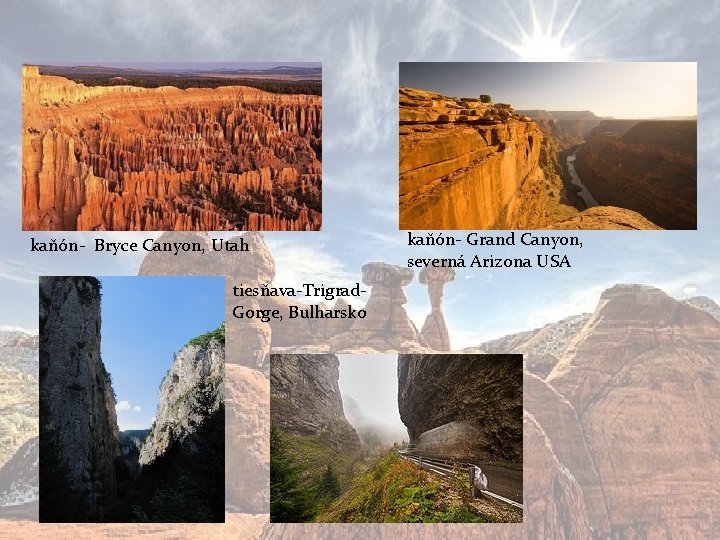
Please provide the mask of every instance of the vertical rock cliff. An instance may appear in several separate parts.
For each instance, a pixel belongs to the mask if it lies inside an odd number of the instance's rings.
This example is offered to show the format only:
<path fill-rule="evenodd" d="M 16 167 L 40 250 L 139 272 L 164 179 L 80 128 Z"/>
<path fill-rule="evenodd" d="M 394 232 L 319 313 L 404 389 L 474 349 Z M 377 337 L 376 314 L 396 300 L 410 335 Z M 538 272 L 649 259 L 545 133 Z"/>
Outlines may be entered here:
<path fill-rule="evenodd" d="M 426 91 L 402 87 L 400 91 L 400 228 L 405 229 L 486 229 L 541 228 L 544 224 L 545 198 L 545 179 L 539 164 L 542 133 L 527 116 L 516 114 L 508 104 L 481 103 L 477 98 L 457 99 Z"/>
<path fill-rule="evenodd" d="M 160 522 L 218 522 L 224 520 L 225 498 L 225 433 L 224 366 L 225 354 L 224 325 L 191 340 L 176 355 L 159 389 L 159 403 L 155 421 L 139 449 L 140 480 L 143 490 L 151 491 L 152 497 L 142 502 L 142 507 L 134 512 L 147 521 Z"/>
<path fill-rule="evenodd" d="M 324 435 L 335 449 L 340 451 L 355 452 L 360 451 L 361 445 L 358 435 L 345 417 L 339 385 L 339 361 L 335 355 L 302 355 L 272 355 L 271 360 L 270 380 L 271 384 L 271 421 L 284 432 L 300 436 Z"/>
<path fill-rule="evenodd" d="M 115 399 L 110 377 L 100 357 L 100 284 L 94 277 L 40 277 L 39 327 L 40 331 L 39 366 L 40 384 L 40 521 L 101 521 L 108 507 L 116 499 L 117 485 L 114 461 L 120 457 L 119 437 L 115 408 Z"/>
<path fill-rule="evenodd" d="M 450 457 L 522 463 L 522 355 L 478 355 L 408 354 L 398 356 L 398 403 L 401 420 L 407 426 L 410 442 L 420 449 Z"/>
<path fill-rule="evenodd" d="M 673 299 L 657 288 L 637 285 L 617 285 L 603 292 L 595 313 L 578 332 L 566 352 L 547 377 L 547 381 L 575 412 L 592 462 L 584 465 L 573 458 L 579 452 L 567 446 L 568 432 L 577 430 L 568 422 L 549 422 L 541 413 L 533 411 L 555 446 L 558 456 L 576 477 L 585 492 L 589 516 L 598 516 L 601 504 L 607 509 L 611 537 L 710 537 L 716 520 L 714 512 L 720 502 L 715 483 L 720 470 L 715 442 L 720 432 L 717 412 L 720 402 L 716 389 L 720 374 L 720 323 L 710 313 Z M 598 492 L 596 485 L 601 487 L 601 498 L 590 494 Z"/>
<path fill-rule="evenodd" d="M 149 465 L 161 456 L 165 455 L 173 445 L 177 445 L 184 454 L 191 455 L 197 447 L 196 433 L 206 420 L 224 408 L 224 370 L 225 350 L 224 327 L 192 340 L 177 353 L 159 389 L 159 403 L 155 423 L 146 437 L 140 449 L 139 463 L 143 466 Z"/>

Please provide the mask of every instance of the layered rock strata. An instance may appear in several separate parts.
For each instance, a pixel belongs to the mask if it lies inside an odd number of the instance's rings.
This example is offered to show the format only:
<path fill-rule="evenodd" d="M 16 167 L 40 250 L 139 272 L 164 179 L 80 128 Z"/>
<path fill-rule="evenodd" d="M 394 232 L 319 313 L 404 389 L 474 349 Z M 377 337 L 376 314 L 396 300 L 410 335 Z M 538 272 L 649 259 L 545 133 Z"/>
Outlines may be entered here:
<path fill-rule="evenodd" d="M 32 437 L 38 437 L 38 406 L 37 399 L 38 377 L 38 335 L 21 329 L 7 328 L 0 328 L 0 466 L 6 462 L 20 446 Z"/>
<path fill-rule="evenodd" d="M 508 104 L 481 103 L 477 98 L 451 98 L 431 92 L 400 87 L 400 228 L 407 229 L 524 229 L 542 227 L 545 213 L 544 176 L 538 162 L 543 134 L 529 117 L 516 114 Z"/>
<path fill-rule="evenodd" d="M 318 230 L 321 222 L 321 97 L 315 96 L 273 94 L 242 86 L 182 90 L 172 87 L 149 89 L 127 86 L 87 87 L 60 77 L 40 75 L 36 66 L 23 66 L 23 127 L 22 142 L 23 230 Z"/>
<path fill-rule="evenodd" d="M 537 110 L 517 110 L 518 114 L 530 117 L 542 127 L 546 127 L 543 131 L 551 135 L 558 143 L 562 147 L 567 147 L 581 143 L 587 138 L 594 128 L 602 122 L 601 118 L 597 116 L 591 111 L 559 111 Z"/>
<path fill-rule="evenodd" d="M 636 212 L 665 229 L 695 229 L 697 225 L 697 202 L 696 121 L 642 121 L 630 128 L 621 136 L 611 132 L 601 132 L 598 127 L 590 139 L 578 149 L 575 167 L 582 181 L 601 205 L 627 208 Z"/>
<path fill-rule="evenodd" d="M 402 354 L 398 356 L 398 403 L 401 420 L 407 426 L 411 444 L 421 443 L 424 439 L 433 440 L 433 452 L 454 456 L 460 441 L 468 445 L 468 453 L 460 458 L 521 463 L 523 454 L 522 441 L 522 355 L 488 355 Z M 434 431 L 442 437 L 432 437 L 426 433 L 442 427 L 443 431 Z M 444 451 L 442 441 L 446 434 L 448 443 Z"/>
<path fill-rule="evenodd" d="M 271 421 L 284 432 L 295 435 L 308 436 L 323 434 L 336 450 L 354 453 L 361 449 L 361 442 L 355 430 L 346 419 L 339 387 L 339 361 L 335 355 L 272 355 L 270 375 Z"/>
<path fill-rule="evenodd" d="M 632 210 L 610 206 L 596 206 L 583 211 L 571 217 L 547 226 L 548 230 L 662 230 L 662 228 L 639 213 Z"/>
<path fill-rule="evenodd" d="M 602 295 L 596 311 L 576 336 L 566 353 L 548 376 L 548 382 L 574 410 L 581 425 L 579 436 L 584 437 L 601 490 L 609 518 L 609 531 L 613 537 L 652 536 L 712 536 L 715 525 L 714 510 L 719 502 L 714 480 L 720 472 L 715 445 L 720 429 L 716 411 L 720 405 L 715 388 L 719 376 L 720 323 L 709 313 L 675 300 L 656 288 L 623 284 L 606 290 Z M 542 425 L 557 450 L 567 440 L 568 422 L 546 422 Z M 595 481 L 581 475 L 591 466 L 575 463 L 568 456 L 578 455 L 570 449 L 563 459 L 584 489 Z M 589 515 L 597 515 L 598 500 L 586 497 Z"/>
<path fill-rule="evenodd" d="M 100 283 L 93 277 L 40 277 L 40 298 L 39 317 L 40 339 L 39 357 L 40 363 L 40 490 L 47 503 L 61 499 L 73 499 L 75 507 L 74 515 L 55 516 L 52 509 L 44 506 L 41 496 L 40 520 L 52 519 L 102 521 L 106 508 L 116 499 L 117 483 L 114 462 L 120 455 L 119 437 L 115 407 L 115 399 L 110 377 L 100 357 Z"/>

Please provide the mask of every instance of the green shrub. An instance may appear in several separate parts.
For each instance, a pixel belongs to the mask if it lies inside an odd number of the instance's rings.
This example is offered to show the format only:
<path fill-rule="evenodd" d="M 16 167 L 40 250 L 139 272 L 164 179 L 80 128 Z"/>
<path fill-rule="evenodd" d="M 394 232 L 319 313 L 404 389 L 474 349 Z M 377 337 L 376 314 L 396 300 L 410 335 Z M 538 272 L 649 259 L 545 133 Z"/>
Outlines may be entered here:
<path fill-rule="evenodd" d="M 188 345 L 196 345 L 201 347 L 205 347 L 209 344 L 211 340 L 215 339 L 224 343 L 225 339 L 225 326 L 224 321 L 217 329 L 213 330 L 194 338 L 188 341 Z"/>
<path fill-rule="evenodd" d="M 492 101 L 491 96 L 486 94 L 481 94 L 479 97 L 480 101 L 483 103 L 491 103 Z"/>

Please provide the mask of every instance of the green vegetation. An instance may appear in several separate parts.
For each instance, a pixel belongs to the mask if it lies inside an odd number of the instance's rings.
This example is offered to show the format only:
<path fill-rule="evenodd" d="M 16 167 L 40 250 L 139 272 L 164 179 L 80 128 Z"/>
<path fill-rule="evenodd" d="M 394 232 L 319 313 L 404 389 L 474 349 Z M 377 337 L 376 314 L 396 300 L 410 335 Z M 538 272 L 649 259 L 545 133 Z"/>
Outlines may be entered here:
<path fill-rule="evenodd" d="M 481 94 L 479 97 L 481 103 L 491 103 L 492 101 L 491 96 L 486 94 Z"/>
<path fill-rule="evenodd" d="M 419 522 L 485 522 L 494 521 L 492 517 L 483 515 L 474 507 L 470 494 L 469 481 L 461 471 L 447 480 L 420 469 L 408 461 L 404 460 L 393 450 L 386 453 L 378 459 L 374 466 L 354 479 L 351 487 L 344 493 L 323 513 L 317 517 L 317 521 L 326 522 L 403 522 L 408 523 Z"/>
<path fill-rule="evenodd" d="M 285 434 L 274 425 L 271 425 L 271 522 L 306 522 L 313 521 L 315 516 L 325 511 L 340 494 L 344 486 L 349 485 L 352 477 L 363 466 L 360 457 L 347 452 L 340 452 L 333 446 L 325 433 L 311 436 L 302 436 Z"/>
<path fill-rule="evenodd" d="M 274 78 L 269 74 L 267 78 L 219 77 L 220 76 L 158 72 L 131 72 L 120 70 L 113 72 L 85 73 L 73 73 L 61 66 L 43 66 L 42 73 L 48 75 L 57 75 L 88 86 L 106 86 L 127 85 L 146 88 L 156 88 L 164 86 L 173 86 L 181 89 L 194 88 L 215 88 L 223 86 L 248 86 L 272 93 L 285 94 L 295 94 L 322 95 L 322 80 L 286 80 Z M 56 101 L 53 106 L 61 106 Z"/>
<path fill-rule="evenodd" d="M 308 492 L 302 485 L 302 475 L 306 469 L 297 463 L 288 450 L 286 437 L 271 423 L 270 434 L 270 516 L 271 522 L 302 522 L 311 521 L 314 514 Z"/>
<path fill-rule="evenodd" d="M 215 339 L 224 343 L 225 339 L 225 326 L 224 321 L 217 329 L 207 332 L 188 341 L 187 345 L 195 345 L 201 347 L 205 347 L 209 344 L 211 340 Z"/>
<path fill-rule="evenodd" d="M 136 480 L 133 492 L 124 498 L 125 508 L 129 510 L 133 521 L 166 522 L 222 522 L 224 518 L 224 501 L 225 439 L 224 434 L 225 416 L 224 405 L 204 419 L 195 432 L 190 436 L 192 451 L 185 451 L 177 440 L 164 453 L 148 466 L 143 467 L 141 476 Z"/>

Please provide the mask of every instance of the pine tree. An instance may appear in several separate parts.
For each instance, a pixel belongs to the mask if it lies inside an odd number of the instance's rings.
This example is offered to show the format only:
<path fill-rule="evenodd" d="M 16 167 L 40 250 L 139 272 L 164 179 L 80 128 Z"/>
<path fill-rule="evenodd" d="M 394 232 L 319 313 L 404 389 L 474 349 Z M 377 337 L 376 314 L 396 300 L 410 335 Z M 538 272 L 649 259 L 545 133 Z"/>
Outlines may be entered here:
<path fill-rule="evenodd" d="M 270 516 L 271 522 L 308 522 L 314 517 L 308 494 L 301 485 L 300 478 L 304 468 L 294 462 L 287 449 L 287 443 L 282 434 L 272 423 L 270 429 Z"/>
<path fill-rule="evenodd" d="M 320 494 L 329 501 L 337 498 L 341 492 L 341 485 L 338 476 L 330 464 L 328 464 L 320 482 Z"/>

